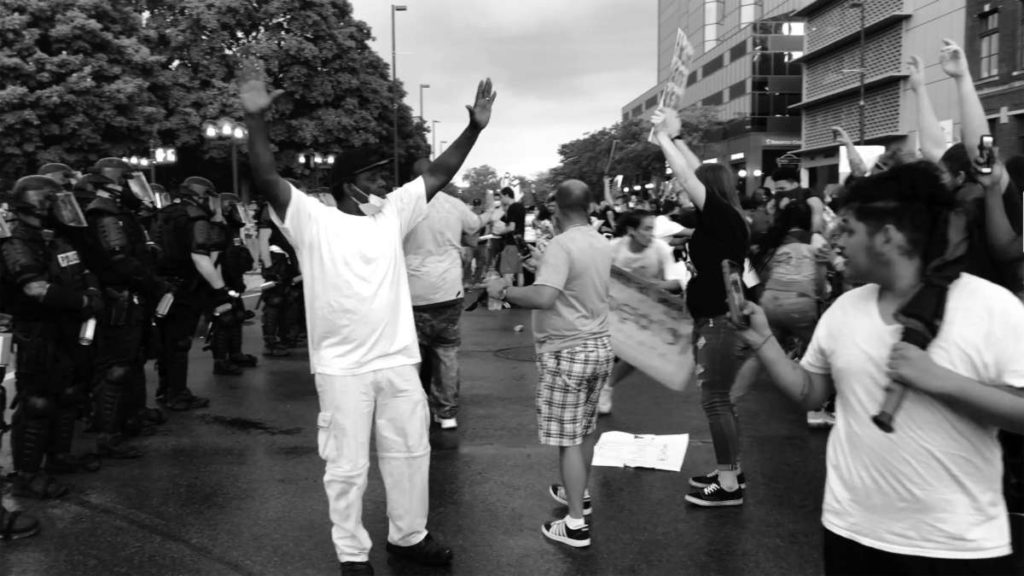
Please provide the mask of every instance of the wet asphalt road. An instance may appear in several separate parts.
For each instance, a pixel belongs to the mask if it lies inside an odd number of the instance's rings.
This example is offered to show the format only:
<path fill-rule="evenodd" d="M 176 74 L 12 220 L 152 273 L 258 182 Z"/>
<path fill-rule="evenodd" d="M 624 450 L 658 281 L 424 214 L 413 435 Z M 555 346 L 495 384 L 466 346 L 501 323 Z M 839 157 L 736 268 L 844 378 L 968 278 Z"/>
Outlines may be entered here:
<path fill-rule="evenodd" d="M 557 480 L 557 451 L 537 443 L 533 400 L 535 376 L 527 311 L 476 312 L 463 316 L 462 407 L 457 432 L 432 429 L 431 502 L 430 530 L 453 547 L 456 559 L 449 569 L 425 569 L 390 559 L 384 549 L 387 527 L 384 494 L 378 470 L 372 466 L 363 519 L 375 545 L 370 556 L 378 574 L 524 575 L 739 574 L 815 575 L 821 572 L 820 500 L 823 488 L 826 432 L 807 430 L 802 414 L 766 382 L 759 382 L 741 403 L 747 493 L 745 506 L 727 509 L 699 509 L 684 502 L 687 477 L 713 469 L 713 452 L 695 388 L 676 394 L 638 374 L 618 388 L 614 415 L 600 420 L 600 429 L 644 433 L 690 433 L 691 444 L 681 473 L 596 467 L 591 487 L 594 503 L 591 549 L 576 550 L 549 543 L 540 534 L 541 523 L 565 512 L 546 496 L 546 485 Z M 209 575 L 214 576 L 337 575 L 316 442 L 317 398 L 304 349 L 285 359 L 260 359 L 260 365 L 239 377 L 213 376 L 210 356 L 194 348 L 190 376 L 194 392 L 212 398 L 209 409 L 173 414 L 157 435 L 136 441 L 147 452 L 143 460 L 105 463 L 101 472 L 68 476 L 75 490 L 60 502 L 6 501 L 39 516 L 44 530 L 38 537 L 0 545 L 0 574 L 23 576 Z M 260 353 L 259 326 L 246 327 L 246 352 Z M 94 437 L 81 434 L 75 451 L 87 450 Z M 10 471 L 9 446 L 5 443 L 0 463 Z M 516 324 L 528 325 L 522 334 L 512 330 Z"/>

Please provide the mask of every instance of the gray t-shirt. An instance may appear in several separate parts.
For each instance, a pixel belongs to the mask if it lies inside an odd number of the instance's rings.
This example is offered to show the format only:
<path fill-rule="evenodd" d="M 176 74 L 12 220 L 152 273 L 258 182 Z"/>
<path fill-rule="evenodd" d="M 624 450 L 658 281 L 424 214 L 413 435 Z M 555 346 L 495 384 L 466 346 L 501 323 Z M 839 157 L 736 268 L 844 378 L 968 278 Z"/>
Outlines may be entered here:
<path fill-rule="evenodd" d="M 609 241 L 588 225 L 572 227 L 555 237 L 548 245 L 536 277 L 535 284 L 550 286 L 559 290 L 554 306 L 547 310 L 534 310 L 532 319 L 537 353 L 550 352 L 567 349 L 593 338 L 608 335 L 609 289 L 612 253 Z"/>

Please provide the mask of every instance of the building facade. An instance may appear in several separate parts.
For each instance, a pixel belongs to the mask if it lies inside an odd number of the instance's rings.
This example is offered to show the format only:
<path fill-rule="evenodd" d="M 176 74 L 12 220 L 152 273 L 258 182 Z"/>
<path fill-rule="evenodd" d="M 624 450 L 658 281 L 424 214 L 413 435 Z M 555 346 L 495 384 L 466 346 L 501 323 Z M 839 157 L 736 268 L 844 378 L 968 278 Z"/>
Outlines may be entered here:
<path fill-rule="evenodd" d="M 696 146 L 695 151 L 704 161 L 730 164 L 743 180 L 742 185 L 748 191 L 760 184 L 763 177 L 775 169 L 777 158 L 800 147 L 800 112 L 792 107 L 801 101 L 801 67 L 797 62 L 804 50 L 804 24 L 791 17 L 807 0 L 659 0 L 658 51 L 658 83 L 622 108 L 622 120 L 650 116 L 656 108 L 660 92 L 671 73 L 671 60 L 677 28 L 685 32 L 696 53 L 681 107 L 699 105 L 717 107 L 722 125 L 704 144 Z"/>
<path fill-rule="evenodd" d="M 970 0 L 967 5 L 964 47 L 970 63 L 971 71 L 997 145 L 1004 159 L 1014 155 L 1024 155 L 1024 0 L 992 0 L 986 1 Z"/>
<path fill-rule="evenodd" d="M 959 137 L 959 123 L 955 85 L 942 71 L 938 60 L 943 38 L 949 38 L 963 45 L 965 34 L 965 2 L 946 0 L 814 0 L 795 14 L 806 19 L 806 41 L 803 57 L 803 100 L 792 108 L 802 113 L 802 146 L 799 152 L 808 186 L 819 190 L 839 180 L 839 152 L 831 127 L 843 127 L 855 141 L 870 145 L 901 146 L 912 151 L 917 149 L 916 106 L 906 80 L 906 61 L 913 55 L 921 56 L 926 66 L 927 89 L 950 144 Z"/>

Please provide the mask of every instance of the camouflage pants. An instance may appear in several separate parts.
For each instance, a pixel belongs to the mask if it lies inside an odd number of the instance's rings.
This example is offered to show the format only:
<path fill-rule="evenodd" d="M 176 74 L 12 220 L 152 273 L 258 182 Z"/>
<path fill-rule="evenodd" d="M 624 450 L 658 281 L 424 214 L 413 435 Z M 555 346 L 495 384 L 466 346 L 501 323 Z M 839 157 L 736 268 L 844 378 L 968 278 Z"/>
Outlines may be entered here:
<path fill-rule="evenodd" d="M 459 325 L 463 303 L 460 299 L 451 303 L 429 308 L 414 308 L 414 318 L 422 361 L 420 372 L 421 381 L 428 395 L 431 412 L 436 418 L 454 418 L 458 411 L 458 401 L 460 385 L 458 358 L 458 352 L 461 341 Z"/>

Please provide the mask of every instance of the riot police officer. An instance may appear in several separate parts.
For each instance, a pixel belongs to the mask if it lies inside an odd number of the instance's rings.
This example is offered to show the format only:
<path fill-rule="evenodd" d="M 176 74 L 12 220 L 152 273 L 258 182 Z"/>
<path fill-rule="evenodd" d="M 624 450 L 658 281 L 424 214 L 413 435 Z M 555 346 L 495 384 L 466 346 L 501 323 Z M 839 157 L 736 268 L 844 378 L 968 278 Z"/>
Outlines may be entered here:
<path fill-rule="evenodd" d="M 130 422 L 137 428 L 143 419 L 154 423 L 162 418 L 145 409 L 146 385 L 145 380 L 143 344 L 145 331 L 150 324 L 152 311 L 158 301 L 171 291 L 171 287 L 155 275 L 151 252 L 147 246 L 147 234 L 134 212 L 141 207 L 142 201 L 127 188 L 101 175 L 86 176 L 86 181 L 95 189 L 96 198 L 86 207 L 85 214 L 91 235 L 90 265 L 99 278 L 106 298 L 106 311 L 100 318 L 100 327 L 95 363 L 97 382 L 95 393 L 97 426 L 100 432 L 97 443 L 99 455 L 113 458 L 134 458 L 142 455 L 138 450 L 123 444 L 124 425 Z"/>
<path fill-rule="evenodd" d="M 204 303 L 205 291 L 213 292 L 208 302 L 214 306 L 231 302 L 232 297 L 211 257 L 210 221 L 212 216 L 211 203 L 217 194 L 212 182 L 203 177 L 193 176 L 183 181 L 178 192 L 178 201 L 160 210 L 153 238 L 161 249 L 157 267 L 159 275 L 174 286 L 175 299 L 166 316 L 159 325 L 161 337 L 158 365 L 160 382 L 157 394 L 160 402 L 173 411 L 184 411 L 209 406 L 209 400 L 194 395 L 187 386 L 188 355 Z"/>
<path fill-rule="evenodd" d="M 258 219 L 258 237 L 263 278 L 274 286 L 264 290 L 261 300 L 263 304 L 262 328 L 265 347 L 263 356 L 280 357 L 291 355 L 288 348 L 295 345 L 297 337 L 300 310 L 301 287 L 295 285 L 294 281 L 299 276 L 298 261 L 294 249 L 271 219 L 269 205 L 264 203 L 261 207 Z"/>
<path fill-rule="evenodd" d="M 236 194 L 224 193 L 219 196 L 215 219 L 211 222 L 212 248 L 216 253 L 216 263 L 228 289 L 239 294 L 245 291 L 244 273 L 252 268 L 254 261 L 250 252 L 244 245 L 241 236 L 241 229 L 247 225 L 248 215 Z M 257 357 L 242 353 L 242 325 L 247 316 L 241 298 L 232 300 L 235 305 L 232 309 L 214 315 L 212 339 L 210 345 L 214 359 L 214 374 L 238 375 L 242 373 L 241 368 L 256 366 Z"/>
<path fill-rule="evenodd" d="M 39 175 L 50 177 L 56 181 L 65 190 L 72 190 L 81 176 L 68 165 L 61 163 L 49 163 L 42 166 L 38 171 Z"/>
<path fill-rule="evenodd" d="M 60 231 L 58 224 L 79 227 L 85 226 L 85 221 L 73 197 L 51 179 L 43 176 L 28 176 L 18 180 L 13 190 L 11 206 L 17 217 L 10 236 L 0 242 L 4 272 L 3 279 L 14 317 L 14 337 L 18 346 L 16 369 L 17 398 L 12 430 L 12 453 L 15 471 L 14 490 L 16 494 L 35 498 L 57 498 L 69 490 L 42 469 L 43 459 L 51 460 L 70 453 L 75 420 L 82 397 L 81 383 L 74 380 L 74 363 L 67 351 L 75 346 L 92 344 L 96 318 L 103 310 L 103 301 L 95 277 L 86 268 L 77 250 Z"/>

